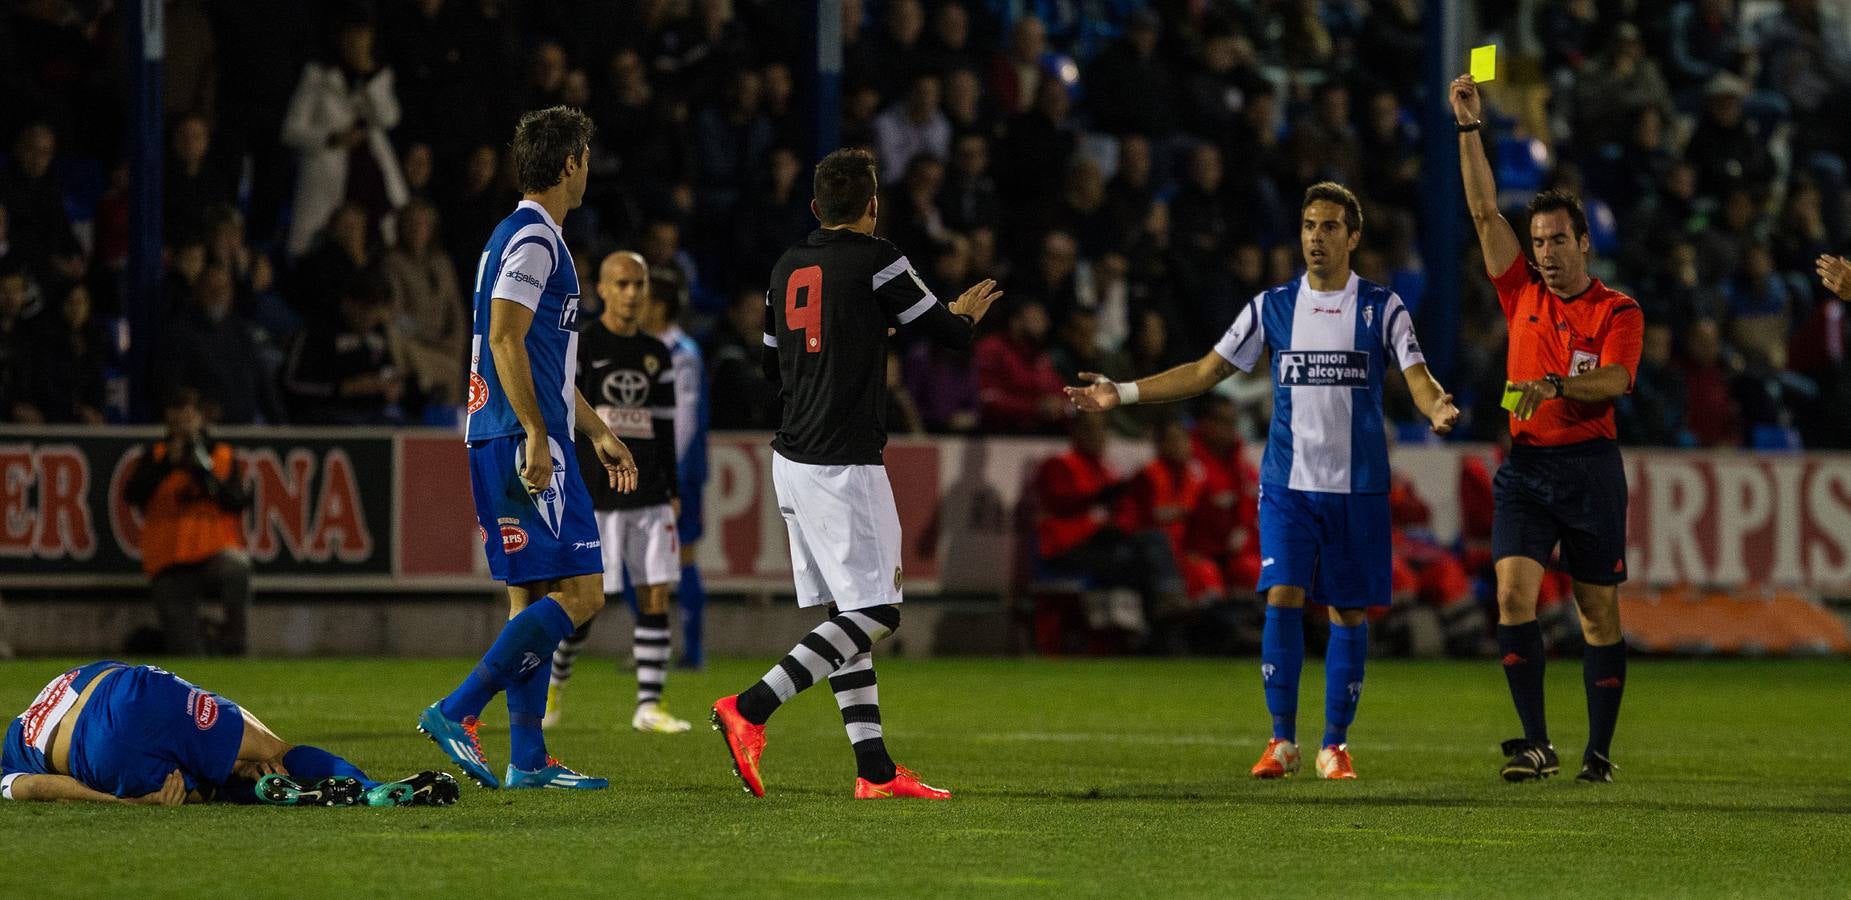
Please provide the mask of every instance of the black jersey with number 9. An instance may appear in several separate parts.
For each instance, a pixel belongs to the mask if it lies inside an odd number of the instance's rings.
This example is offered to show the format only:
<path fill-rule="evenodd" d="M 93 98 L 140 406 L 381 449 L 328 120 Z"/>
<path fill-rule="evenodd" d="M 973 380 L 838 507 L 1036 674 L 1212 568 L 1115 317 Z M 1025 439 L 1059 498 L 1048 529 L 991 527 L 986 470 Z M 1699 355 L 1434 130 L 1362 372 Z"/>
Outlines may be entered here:
<path fill-rule="evenodd" d="M 785 252 L 774 268 L 767 293 L 764 344 L 774 351 L 784 413 L 772 447 L 788 460 L 813 465 L 880 465 L 886 440 L 887 368 L 888 329 L 916 324 L 941 342 L 954 346 L 968 345 L 971 333 L 970 319 L 950 313 L 925 285 L 904 255 L 889 241 L 844 228 L 822 228 Z"/>

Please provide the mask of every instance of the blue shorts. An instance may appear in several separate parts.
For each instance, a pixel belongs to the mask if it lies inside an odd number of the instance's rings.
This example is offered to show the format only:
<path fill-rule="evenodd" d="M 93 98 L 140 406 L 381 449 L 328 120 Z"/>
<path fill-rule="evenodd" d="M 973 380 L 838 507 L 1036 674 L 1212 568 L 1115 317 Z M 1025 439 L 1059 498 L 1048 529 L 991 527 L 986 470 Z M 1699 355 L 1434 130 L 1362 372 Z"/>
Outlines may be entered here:
<path fill-rule="evenodd" d="M 678 538 L 680 546 L 685 547 L 695 544 L 700 540 L 704 532 L 703 511 L 704 483 L 683 483 L 678 485 L 680 509 L 677 519 Z"/>
<path fill-rule="evenodd" d="M 135 666 L 114 670 L 90 697 L 73 736 L 70 763 L 75 777 L 91 788 L 121 797 L 139 797 L 159 790 L 170 771 L 181 770 L 188 789 L 225 783 L 231 776 L 243 737 L 244 721 L 239 705 L 154 666 Z"/>
<path fill-rule="evenodd" d="M 1258 512 L 1262 566 L 1257 589 L 1263 594 L 1273 585 L 1305 588 L 1308 600 L 1339 608 L 1385 606 L 1392 602 L 1392 534 L 1388 494 L 1345 494 L 1296 490 L 1272 485 L 1262 485 Z"/>
<path fill-rule="evenodd" d="M 530 495 L 520 477 L 525 437 L 519 434 L 473 442 L 468 449 L 472 491 L 491 577 L 513 586 L 603 572 L 599 533 L 590 498 L 569 442 L 549 435 L 552 460 L 552 481 L 543 492 Z"/>
<path fill-rule="evenodd" d="M 1561 568 L 1577 581 L 1595 585 L 1616 585 L 1626 581 L 1626 537 L 1628 490 L 1619 445 L 1607 439 L 1550 447 L 1514 446 L 1494 477 L 1493 558 L 1526 557 L 1548 566 L 1559 544 Z"/>

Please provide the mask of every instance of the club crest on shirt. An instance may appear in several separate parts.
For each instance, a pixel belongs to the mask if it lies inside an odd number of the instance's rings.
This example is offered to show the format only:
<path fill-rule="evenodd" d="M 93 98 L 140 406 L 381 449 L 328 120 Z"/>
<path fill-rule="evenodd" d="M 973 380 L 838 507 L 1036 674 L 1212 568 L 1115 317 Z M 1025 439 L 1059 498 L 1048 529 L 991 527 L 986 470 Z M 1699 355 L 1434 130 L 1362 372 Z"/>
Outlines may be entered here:
<path fill-rule="evenodd" d="M 646 374 L 653 377 L 660 368 L 660 361 L 655 355 L 649 355 L 644 357 L 644 369 Z"/>
<path fill-rule="evenodd" d="M 558 441 L 549 435 L 547 440 L 551 464 L 551 474 L 548 485 L 542 490 L 529 493 L 529 498 L 538 512 L 541 520 L 556 538 L 559 534 L 564 515 L 565 455 Z M 524 442 L 516 455 L 515 466 L 517 477 L 525 470 L 525 453 L 529 451 Z M 504 540 L 507 531 L 504 526 Z"/>
<path fill-rule="evenodd" d="M 1373 321 L 1373 307 L 1365 305 L 1361 311 L 1365 327 L 1372 327 Z"/>

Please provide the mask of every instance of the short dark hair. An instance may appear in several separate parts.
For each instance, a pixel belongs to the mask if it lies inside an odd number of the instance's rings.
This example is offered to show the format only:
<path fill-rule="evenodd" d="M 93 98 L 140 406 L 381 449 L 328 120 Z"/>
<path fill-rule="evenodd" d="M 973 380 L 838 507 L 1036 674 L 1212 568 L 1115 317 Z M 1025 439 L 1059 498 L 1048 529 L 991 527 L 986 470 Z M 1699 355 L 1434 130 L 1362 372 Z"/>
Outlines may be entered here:
<path fill-rule="evenodd" d="M 1532 218 L 1541 213 L 1557 211 L 1565 211 L 1570 217 L 1574 236 L 1578 239 L 1588 233 L 1587 218 L 1583 204 L 1579 197 L 1567 190 L 1558 188 L 1543 191 L 1535 195 L 1527 205 L 1527 213 Z"/>
<path fill-rule="evenodd" d="M 870 151 L 860 148 L 845 148 L 834 151 L 817 164 L 814 175 L 813 188 L 818 215 L 824 225 L 841 225 L 859 220 L 876 191 L 875 158 Z"/>
<path fill-rule="evenodd" d="M 524 193 L 540 193 L 561 183 L 567 159 L 576 159 L 588 146 L 594 131 L 593 121 L 579 110 L 563 106 L 553 107 L 527 112 L 519 120 L 511 146 L 511 152 L 520 191 Z"/>
<path fill-rule="evenodd" d="M 649 285 L 649 301 L 663 305 L 665 320 L 672 323 L 678 320 L 684 305 L 684 284 L 678 273 L 671 269 L 655 268 L 650 270 Z"/>
<path fill-rule="evenodd" d="M 1330 202 L 1343 208 L 1346 227 L 1353 233 L 1362 231 L 1363 221 L 1361 205 L 1355 194 L 1345 186 L 1334 182 L 1326 181 L 1312 185 L 1306 190 L 1301 207 L 1301 212 L 1315 202 L 1321 201 Z"/>

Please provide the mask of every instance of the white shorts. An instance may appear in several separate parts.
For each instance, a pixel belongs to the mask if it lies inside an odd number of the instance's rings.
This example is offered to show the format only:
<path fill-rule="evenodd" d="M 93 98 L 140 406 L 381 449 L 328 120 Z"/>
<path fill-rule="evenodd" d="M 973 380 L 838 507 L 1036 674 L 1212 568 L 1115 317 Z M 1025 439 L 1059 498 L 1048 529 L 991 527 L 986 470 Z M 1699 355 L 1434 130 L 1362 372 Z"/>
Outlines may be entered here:
<path fill-rule="evenodd" d="M 628 567 L 632 582 L 639 586 L 677 583 L 680 576 L 680 551 L 675 518 L 671 504 L 662 504 L 631 510 L 597 511 L 596 515 L 604 560 L 604 592 L 611 595 L 622 590 L 623 568 Z"/>
<path fill-rule="evenodd" d="M 819 466 L 793 462 L 774 452 L 772 467 L 774 487 L 789 536 L 796 593 L 800 608 L 833 604 L 844 611 L 902 602 L 901 530 L 888 473 L 882 465 Z"/>

